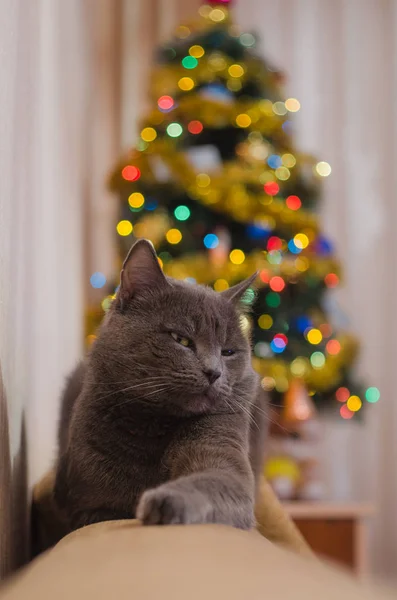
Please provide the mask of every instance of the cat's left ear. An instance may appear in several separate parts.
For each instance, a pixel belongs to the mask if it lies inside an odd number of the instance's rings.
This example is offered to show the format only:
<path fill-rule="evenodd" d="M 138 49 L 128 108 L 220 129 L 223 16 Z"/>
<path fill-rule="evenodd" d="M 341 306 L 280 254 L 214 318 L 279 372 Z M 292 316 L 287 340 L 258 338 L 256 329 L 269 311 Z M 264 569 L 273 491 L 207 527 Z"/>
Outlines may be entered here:
<path fill-rule="evenodd" d="M 257 277 L 259 272 L 257 271 L 251 276 L 249 278 L 222 292 L 221 293 L 222 297 L 231 302 L 237 305 L 241 299 L 246 291 L 253 283 Z"/>
<path fill-rule="evenodd" d="M 144 289 L 160 289 L 169 285 L 163 273 L 158 261 L 157 255 L 151 242 L 145 239 L 139 239 L 131 248 L 123 264 L 120 279 L 120 287 L 118 295 L 120 303 L 120 307 L 123 309 L 126 303 L 134 296 Z"/>

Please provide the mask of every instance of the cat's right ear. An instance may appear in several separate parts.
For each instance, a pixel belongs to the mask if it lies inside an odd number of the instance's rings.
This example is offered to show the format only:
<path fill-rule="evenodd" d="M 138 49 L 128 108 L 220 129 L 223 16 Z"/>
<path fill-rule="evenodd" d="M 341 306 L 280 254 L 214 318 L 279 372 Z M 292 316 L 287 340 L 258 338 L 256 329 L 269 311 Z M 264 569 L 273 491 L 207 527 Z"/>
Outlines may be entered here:
<path fill-rule="evenodd" d="M 151 242 L 145 239 L 139 239 L 131 248 L 123 264 L 120 279 L 120 288 L 118 294 L 121 310 L 125 307 L 126 303 L 142 290 L 146 288 L 154 289 L 160 289 L 169 285 L 163 273 L 158 261 L 157 255 Z"/>

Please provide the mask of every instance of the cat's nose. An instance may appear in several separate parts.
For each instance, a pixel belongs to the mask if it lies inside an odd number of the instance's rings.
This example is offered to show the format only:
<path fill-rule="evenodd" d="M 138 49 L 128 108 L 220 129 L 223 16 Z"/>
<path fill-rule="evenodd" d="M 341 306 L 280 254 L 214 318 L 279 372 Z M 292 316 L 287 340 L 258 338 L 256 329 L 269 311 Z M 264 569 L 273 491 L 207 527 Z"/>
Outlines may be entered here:
<path fill-rule="evenodd" d="M 207 369 L 203 371 L 206 376 L 207 377 L 210 384 L 213 384 L 221 375 L 221 371 L 214 369 Z"/>

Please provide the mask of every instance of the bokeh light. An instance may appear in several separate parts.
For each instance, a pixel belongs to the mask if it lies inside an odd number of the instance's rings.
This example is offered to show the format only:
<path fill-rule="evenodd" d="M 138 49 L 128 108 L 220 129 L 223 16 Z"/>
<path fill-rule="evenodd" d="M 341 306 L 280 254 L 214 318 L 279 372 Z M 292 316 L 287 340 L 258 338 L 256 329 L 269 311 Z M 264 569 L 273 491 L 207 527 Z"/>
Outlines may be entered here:
<path fill-rule="evenodd" d="M 175 228 L 171 228 L 173 229 L 168 230 L 166 234 L 166 238 L 169 243 L 174 245 L 179 243 L 182 239 L 182 235 L 181 231 Z"/>
<path fill-rule="evenodd" d="M 131 207 L 132 208 L 137 209 L 141 208 L 144 204 L 145 199 L 142 193 L 137 192 L 133 192 L 130 196 L 129 195 L 128 202 Z"/>
<path fill-rule="evenodd" d="M 192 69 L 196 68 L 198 64 L 198 60 L 194 57 L 190 55 L 189 56 L 185 56 L 181 61 L 184 68 L 188 69 Z"/>
<path fill-rule="evenodd" d="M 217 235 L 210 233 L 205 236 L 203 240 L 204 246 L 209 249 L 213 249 L 219 246 L 219 239 Z"/>
<path fill-rule="evenodd" d="M 145 127 L 141 132 L 141 138 L 146 142 L 151 142 L 155 140 L 157 136 L 157 134 L 156 130 L 152 127 Z"/>
<path fill-rule="evenodd" d="M 121 236 L 127 236 L 131 234 L 133 230 L 133 226 L 131 222 L 127 220 L 121 220 L 117 225 L 116 229 L 117 229 L 118 234 Z"/>
<path fill-rule="evenodd" d="M 193 79 L 189 77 L 182 77 L 178 82 L 178 86 L 181 90 L 186 91 L 190 91 L 194 86 L 195 85 Z"/>
<path fill-rule="evenodd" d="M 123 178 L 127 181 L 134 181 L 138 180 L 141 174 L 140 170 L 136 167 L 132 165 L 128 165 L 123 168 L 121 173 Z"/>
<path fill-rule="evenodd" d="M 199 187 L 204 188 L 209 186 L 211 182 L 211 180 L 208 174 L 204 173 L 201 173 L 196 176 L 196 182 Z"/>
<path fill-rule="evenodd" d="M 187 206 L 183 205 L 179 205 L 181 206 L 176 207 L 174 211 L 174 214 L 177 220 L 182 221 L 186 221 L 190 216 L 190 210 Z"/>
<path fill-rule="evenodd" d="M 261 329 L 267 330 L 271 328 L 273 324 L 273 319 L 270 315 L 266 314 L 262 314 L 258 319 L 258 324 Z"/>
<path fill-rule="evenodd" d="M 236 118 L 236 123 L 239 127 L 244 128 L 246 128 L 250 126 L 252 121 L 248 114 L 242 113 L 243 114 L 239 114 Z"/>
<path fill-rule="evenodd" d="M 349 409 L 345 403 L 344 405 L 340 407 L 340 414 L 342 418 L 346 420 L 350 419 L 354 416 L 354 412 L 353 412 L 350 410 Z"/>
<path fill-rule="evenodd" d="M 347 402 L 347 401 L 350 396 L 350 392 L 348 388 L 342 386 L 337 389 L 335 393 L 335 396 L 338 402 L 344 403 Z"/>
<path fill-rule="evenodd" d="M 291 195 L 286 198 L 286 204 L 289 209 L 294 211 L 298 210 L 301 206 L 301 201 L 299 197 L 295 195 Z"/>
<path fill-rule="evenodd" d="M 334 273 L 330 273 L 325 276 L 324 281 L 326 285 L 328 288 L 332 288 L 336 287 L 339 283 L 339 277 Z"/>
<path fill-rule="evenodd" d="M 254 46 L 256 42 L 255 38 L 252 34 L 247 32 L 240 35 L 240 42 L 243 46 L 248 47 L 252 47 Z"/>
<path fill-rule="evenodd" d="M 230 252 L 230 253 L 229 257 L 231 262 L 234 264 L 238 265 L 243 263 L 245 259 L 245 255 L 243 251 L 239 249 L 235 249 Z"/>
<path fill-rule="evenodd" d="M 277 292 L 281 292 L 285 287 L 285 282 L 283 278 L 279 276 L 275 276 L 270 279 L 269 284 L 270 288 L 274 291 Z"/>
<path fill-rule="evenodd" d="M 214 290 L 218 292 L 221 292 L 227 290 L 229 287 L 229 283 L 224 279 L 219 279 L 214 282 Z"/>
<path fill-rule="evenodd" d="M 278 293 L 274 292 L 269 292 L 266 296 L 265 300 L 267 305 L 272 308 L 276 308 L 280 305 L 281 301 L 280 295 Z"/>
<path fill-rule="evenodd" d="M 98 289 L 103 288 L 106 283 L 106 277 L 103 273 L 99 272 L 96 272 L 91 275 L 90 279 L 90 283 L 93 288 Z"/>
<path fill-rule="evenodd" d="M 182 126 L 178 123 L 175 122 L 171 123 L 167 126 L 167 134 L 171 137 L 176 138 L 174 137 L 178 137 L 182 134 L 183 130 Z"/>
<path fill-rule="evenodd" d="M 285 102 L 285 106 L 288 111 L 291 112 L 298 112 L 301 106 L 299 101 L 295 98 L 288 98 Z"/>
<path fill-rule="evenodd" d="M 280 189 L 279 185 L 275 182 L 272 182 L 270 181 L 264 184 L 264 190 L 267 194 L 271 196 L 275 196 L 279 191 Z"/>
<path fill-rule="evenodd" d="M 350 411 L 355 412 L 359 411 L 360 410 L 362 406 L 362 402 L 360 398 L 356 395 L 353 395 L 348 398 L 347 402 L 347 406 Z"/>
<path fill-rule="evenodd" d="M 244 75 L 244 68 L 239 64 L 234 64 L 230 66 L 228 70 L 229 75 L 234 78 L 238 78 Z"/>
<path fill-rule="evenodd" d="M 332 339 L 334 340 L 329 340 L 326 345 L 326 349 L 329 355 L 336 355 L 340 352 L 341 348 L 340 342 L 338 340 Z"/>
<path fill-rule="evenodd" d="M 158 100 L 158 105 L 161 110 L 166 111 L 170 110 L 174 105 L 174 101 L 172 97 L 167 95 L 162 95 Z"/>
<path fill-rule="evenodd" d="M 315 167 L 315 169 L 316 173 L 322 177 L 326 177 L 330 175 L 332 170 L 330 164 L 324 161 L 320 161 Z"/>
<path fill-rule="evenodd" d="M 205 53 L 204 49 L 202 46 L 198 45 L 193 45 L 193 46 L 189 48 L 189 55 L 197 59 L 202 57 Z"/>
<path fill-rule="evenodd" d="M 370 387 L 366 390 L 365 395 L 366 401 L 370 403 L 375 403 L 379 401 L 380 397 L 380 392 L 378 388 L 374 387 Z"/>
<path fill-rule="evenodd" d="M 312 365 L 315 369 L 320 369 L 324 366 L 325 362 L 325 357 L 323 353 L 319 351 L 313 352 L 310 358 L 310 361 Z"/>
<path fill-rule="evenodd" d="M 202 132 L 203 130 L 203 126 L 201 122 L 197 120 L 193 120 L 188 123 L 188 131 L 192 134 L 196 135 Z"/>
<path fill-rule="evenodd" d="M 310 344 L 315 345 L 319 344 L 322 340 L 322 334 L 320 330 L 315 328 L 311 328 L 306 334 L 306 337 Z"/>

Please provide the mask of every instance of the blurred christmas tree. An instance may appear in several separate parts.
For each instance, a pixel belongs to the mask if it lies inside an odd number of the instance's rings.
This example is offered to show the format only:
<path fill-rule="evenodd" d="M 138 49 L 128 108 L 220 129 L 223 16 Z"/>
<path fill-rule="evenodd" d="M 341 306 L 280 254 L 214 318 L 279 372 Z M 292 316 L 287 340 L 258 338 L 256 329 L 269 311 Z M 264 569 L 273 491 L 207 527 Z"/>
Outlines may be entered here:
<path fill-rule="evenodd" d="M 174 38 L 158 50 L 150 87 L 152 110 L 143 120 L 137 146 L 122 159 L 112 175 L 110 185 L 120 198 L 120 219 L 117 225 L 121 262 L 135 237 L 147 237 L 153 241 L 167 275 L 209 285 L 220 291 L 259 270 L 259 294 L 249 289 L 244 301 L 253 305 L 252 329 L 255 367 L 262 377 L 262 385 L 279 405 L 293 379 L 303 379 L 316 406 L 335 404 L 344 418 L 351 418 L 362 407 L 363 391 L 351 380 L 350 368 L 357 353 L 357 343 L 350 335 L 336 331 L 328 321 L 323 300 L 324 291 L 339 285 L 340 271 L 331 243 L 321 233 L 314 209 L 318 201 L 321 178 L 329 175 L 331 168 L 326 162 L 319 162 L 295 150 L 291 136 L 290 114 L 300 109 L 298 99 L 282 97 L 282 75 L 254 53 L 255 39 L 251 33 L 242 33 L 232 24 L 227 1 L 215 1 L 201 7 L 196 21 L 178 27 Z M 377 388 L 368 388 L 365 398 L 372 403 L 380 397 Z M 95 312 L 90 314 L 89 333 L 93 333 L 97 318 Z M 110 295 L 102 302 L 105 310 L 111 301 Z"/>

